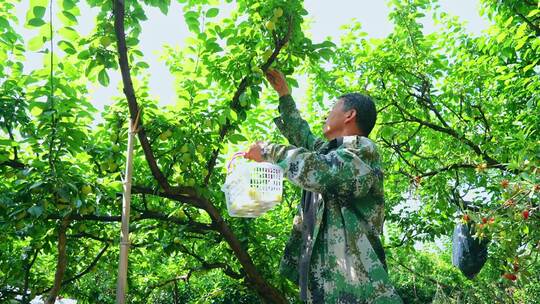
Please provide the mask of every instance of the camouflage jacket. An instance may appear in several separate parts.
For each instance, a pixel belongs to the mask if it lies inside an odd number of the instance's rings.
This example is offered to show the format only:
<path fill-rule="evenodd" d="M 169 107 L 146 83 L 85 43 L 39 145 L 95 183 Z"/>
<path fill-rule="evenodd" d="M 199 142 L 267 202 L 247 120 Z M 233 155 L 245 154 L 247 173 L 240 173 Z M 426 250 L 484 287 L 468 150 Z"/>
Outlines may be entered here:
<path fill-rule="evenodd" d="M 281 116 L 275 119 L 278 128 L 293 146 L 274 144 L 267 144 L 263 150 L 263 158 L 284 168 L 285 175 L 290 181 L 304 189 L 318 195 L 316 207 L 313 230 L 308 243 L 302 242 L 302 235 L 306 234 L 302 210 L 295 218 L 291 235 L 285 249 L 280 268 L 281 273 L 292 281 L 299 282 L 299 260 L 303 244 L 311 251 L 307 287 L 307 302 L 312 303 L 403 303 L 390 283 L 386 270 L 384 259 L 384 252 L 379 237 L 382 233 L 384 216 L 383 178 L 378 153 L 374 143 L 366 137 L 356 136 L 346 136 L 342 138 L 343 142 L 339 147 L 332 149 L 333 141 L 327 142 L 313 135 L 306 121 L 302 119 L 291 96 L 280 97 L 279 109 Z"/>

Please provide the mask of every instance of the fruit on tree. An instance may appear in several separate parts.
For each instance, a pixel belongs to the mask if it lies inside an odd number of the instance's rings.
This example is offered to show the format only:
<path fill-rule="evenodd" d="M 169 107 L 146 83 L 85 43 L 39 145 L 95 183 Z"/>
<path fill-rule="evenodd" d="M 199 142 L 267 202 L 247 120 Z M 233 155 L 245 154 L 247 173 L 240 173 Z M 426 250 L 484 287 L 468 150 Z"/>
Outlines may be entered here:
<path fill-rule="evenodd" d="M 81 193 L 86 196 L 87 195 L 91 193 L 92 193 L 92 189 L 90 185 L 84 185 L 81 189 Z"/>
<path fill-rule="evenodd" d="M 188 178 L 186 181 L 186 185 L 192 187 L 196 184 L 196 183 L 195 179 L 191 178 Z"/>
<path fill-rule="evenodd" d="M 189 150 L 189 146 L 188 144 L 184 144 L 180 149 L 180 152 L 183 153 L 187 153 Z"/>
<path fill-rule="evenodd" d="M 274 17 L 278 18 L 282 16 L 283 14 L 283 9 L 279 8 L 275 8 L 277 9 L 274 9 Z"/>
<path fill-rule="evenodd" d="M 186 162 L 191 162 L 192 160 L 191 154 L 187 153 L 186 153 L 182 155 L 182 160 Z"/>
<path fill-rule="evenodd" d="M 271 31 L 275 30 L 275 23 L 272 21 L 268 21 L 266 24 L 266 28 L 270 31 Z"/>
<path fill-rule="evenodd" d="M 159 135 L 159 139 L 163 141 L 167 140 L 172 134 L 172 130 L 169 129 Z"/>
<path fill-rule="evenodd" d="M 529 210 L 524 210 L 523 212 L 522 210 L 522 215 L 523 219 L 527 220 L 528 219 L 530 214 Z"/>
<path fill-rule="evenodd" d="M 467 223 L 470 221 L 470 216 L 468 214 L 464 214 L 463 216 L 463 220 L 466 224 Z"/>
<path fill-rule="evenodd" d="M 111 38 L 107 36 L 103 36 L 100 40 L 100 44 L 104 47 L 105 47 L 105 48 L 109 46 L 112 42 Z"/>

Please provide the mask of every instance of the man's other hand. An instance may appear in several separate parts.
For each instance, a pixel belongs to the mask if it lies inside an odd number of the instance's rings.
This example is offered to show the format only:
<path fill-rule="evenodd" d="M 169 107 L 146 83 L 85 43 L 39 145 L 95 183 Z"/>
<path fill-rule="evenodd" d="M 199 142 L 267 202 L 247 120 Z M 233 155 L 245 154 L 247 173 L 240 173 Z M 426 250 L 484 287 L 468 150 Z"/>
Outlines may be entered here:
<path fill-rule="evenodd" d="M 245 158 L 251 160 L 258 162 L 263 162 L 264 160 L 262 156 L 262 149 L 265 143 L 261 142 L 257 142 L 253 144 L 252 144 L 248 150 L 244 155 Z"/>
<path fill-rule="evenodd" d="M 286 95 L 290 95 L 290 90 L 286 81 L 285 77 L 279 70 L 269 69 L 266 73 L 266 77 L 269 82 L 272 86 L 277 92 L 280 98 L 281 97 Z"/>

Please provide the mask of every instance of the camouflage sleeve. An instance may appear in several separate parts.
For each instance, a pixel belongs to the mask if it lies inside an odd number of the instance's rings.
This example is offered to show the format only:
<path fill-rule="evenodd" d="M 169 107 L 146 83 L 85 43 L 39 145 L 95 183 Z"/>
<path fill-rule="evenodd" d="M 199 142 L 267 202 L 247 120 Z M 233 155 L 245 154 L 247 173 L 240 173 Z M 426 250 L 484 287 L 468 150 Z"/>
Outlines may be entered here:
<path fill-rule="evenodd" d="M 317 150 L 325 141 L 317 137 L 312 133 L 308 124 L 301 116 L 291 95 L 287 95 L 280 97 L 278 109 L 281 115 L 273 120 L 280 131 L 289 141 L 292 144 L 299 147 L 303 147 L 309 150 Z"/>
<path fill-rule="evenodd" d="M 367 194 L 371 187 L 376 177 L 371 167 L 359 156 L 364 154 L 358 149 L 343 146 L 325 155 L 320 153 L 297 147 L 275 144 L 267 144 L 263 149 L 263 157 L 266 161 L 278 164 L 284 169 L 285 176 L 292 182 L 306 190 L 321 193 L 338 193 L 347 195 L 362 196 Z"/>

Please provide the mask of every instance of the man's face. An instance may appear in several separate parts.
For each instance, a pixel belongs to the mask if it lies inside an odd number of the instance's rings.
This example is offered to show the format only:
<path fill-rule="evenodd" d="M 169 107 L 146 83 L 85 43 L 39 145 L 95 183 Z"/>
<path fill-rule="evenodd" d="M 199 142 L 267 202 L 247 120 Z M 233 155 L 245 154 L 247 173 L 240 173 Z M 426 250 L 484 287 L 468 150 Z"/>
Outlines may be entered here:
<path fill-rule="evenodd" d="M 334 105 L 330 111 L 327 117 L 324 125 L 323 130 L 325 137 L 329 140 L 336 138 L 340 134 L 344 127 L 346 118 L 346 112 L 343 111 L 343 100 L 340 99 L 334 103 Z"/>

